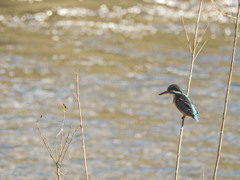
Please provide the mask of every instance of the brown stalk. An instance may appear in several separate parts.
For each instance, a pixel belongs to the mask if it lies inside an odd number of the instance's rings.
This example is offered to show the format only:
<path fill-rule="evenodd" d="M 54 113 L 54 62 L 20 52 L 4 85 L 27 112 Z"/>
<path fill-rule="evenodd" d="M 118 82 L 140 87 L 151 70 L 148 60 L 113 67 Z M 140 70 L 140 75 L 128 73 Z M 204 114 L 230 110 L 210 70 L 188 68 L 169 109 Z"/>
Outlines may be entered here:
<path fill-rule="evenodd" d="M 231 11 L 232 15 L 231 15 L 227 13 L 225 13 L 218 9 L 215 5 L 214 0 L 210 0 L 210 2 L 214 10 L 220 14 L 224 16 L 230 17 L 231 18 L 236 19 L 236 17 L 234 17 L 232 10 L 231 8 Z"/>
<path fill-rule="evenodd" d="M 189 46 L 192 56 L 191 64 L 188 79 L 188 83 L 186 95 L 188 95 L 190 90 L 191 78 L 192 78 L 193 66 L 196 58 L 197 40 L 198 34 L 198 30 L 202 5 L 203 0 L 201 0 L 200 3 L 199 7 L 197 20 L 196 23 L 195 32 L 193 42 L 192 49 L 190 45 Z M 177 156 L 176 164 L 175 175 L 175 180 L 179 179 L 178 178 L 179 164 L 181 151 L 182 137 L 183 137 L 184 123 L 185 117 L 183 117 L 180 131 L 178 147 Z M 188 37 L 186 28 L 183 20 L 184 27 L 188 44 L 191 44 L 189 43 L 189 39 Z M 200 51 L 202 49 L 201 47 Z"/>
<path fill-rule="evenodd" d="M 238 1 L 238 8 L 236 20 L 235 25 L 235 30 L 233 46 L 232 54 L 232 58 L 230 66 L 230 70 L 228 80 L 228 84 L 225 99 L 224 109 L 223 112 L 222 123 L 220 133 L 219 143 L 218 148 L 217 155 L 214 172 L 213 176 L 213 180 L 215 180 L 217 176 L 217 172 L 219 164 L 221 152 L 222 145 L 222 141 L 224 129 L 226 119 L 227 107 L 230 90 L 230 86 L 231 82 L 233 69 L 234 65 L 235 55 L 237 43 L 238 24 L 239 20 L 240 8 L 240 1 Z"/>
<path fill-rule="evenodd" d="M 42 132 L 40 127 L 39 126 L 39 121 L 42 117 L 42 116 L 38 119 L 36 124 L 37 126 L 37 128 L 45 146 L 48 152 L 56 167 L 56 175 L 58 180 L 61 180 L 61 166 L 62 162 L 65 157 L 66 154 L 73 139 L 73 138 L 78 130 L 78 127 L 75 131 L 72 136 L 70 140 L 69 139 L 70 132 L 71 130 L 71 125 L 70 127 L 66 138 L 67 139 L 63 140 L 63 132 L 65 117 L 65 108 L 66 108 L 64 104 L 62 104 L 63 110 L 63 118 L 61 126 L 61 130 L 59 131 L 55 137 L 55 151 L 53 152 L 51 148 L 48 143 L 47 139 Z M 57 143 L 58 138 L 60 135 L 60 148 L 58 148 Z M 63 146 L 63 141 L 64 141 L 64 145 Z M 58 153 L 58 149 L 60 149 L 59 151 Z M 55 152 L 55 154 L 53 153 Z"/>
<path fill-rule="evenodd" d="M 78 105 L 79 115 L 80 122 L 81 134 L 82 142 L 82 146 L 84 161 L 85 172 L 86 180 L 90 179 L 88 177 L 87 162 L 86 151 L 85 147 L 84 132 L 82 117 L 81 107 L 79 93 L 79 76 L 77 72 L 76 74 L 77 81 L 76 85 L 77 87 L 76 94 L 75 94 Z"/>

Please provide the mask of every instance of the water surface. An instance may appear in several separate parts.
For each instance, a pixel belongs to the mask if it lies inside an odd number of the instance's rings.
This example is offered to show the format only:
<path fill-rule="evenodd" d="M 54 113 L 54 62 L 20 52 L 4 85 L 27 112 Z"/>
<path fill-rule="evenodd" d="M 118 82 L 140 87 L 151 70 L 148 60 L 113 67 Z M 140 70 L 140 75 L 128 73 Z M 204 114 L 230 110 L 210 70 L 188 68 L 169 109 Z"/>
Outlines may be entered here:
<path fill-rule="evenodd" d="M 198 7 L 197 1 L 169 1 L 151 0 L 115 1 L 71 0 L 67 1 L 17 0 L 15 1 L 0 1 L 0 55 L 1 59 L 0 78 L 1 89 L 0 98 L 0 136 L 0 173 L 2 179 L 54 179 L 54 166 L 39 136 L 35 124 L 38 117 L 43 115 L 40 125 L 49 141 L 53 144 L 55 135 L 59 130 L 62 117 L 62 103 L 67 105 L 66 132 L 70 122 L 76 127 L 79 121 L 76 101 L 74 97 L 77 71 L 80 78 L 80 94 L 85 132 L 86 146 L 90 179 L 104 180 L 123 179 L 141 180 L 170 179 L 174 177 L 177 146 L 181 120 L 181 116 L 173 106 L 171 96 L 158 97 L 158 93 L 164 91 L 170 83 L 178 83 L 185 92 L 191 59 L 181 20 L 183 15 L 191 41 L 192 39 Z M 179 173 L 179 179 L 200 179 L 203 171 L 206 179 L 211 179 L 215 162 L 224 101 L 231 56 L 233 35 L 234 31 L 232 21 L 213 10 L 209 2 L 204 2 L 200 28 L 200 35 L 208 28 L 199 46 L 207 39 L 207 43 L 195 62 L 191 87 L 190 96 L 199 112 L 199 123 L 195 123 L 192 119 L 186 119 L 183 140 Z M 219 168 L 218 179 L 240 179 L 239 153 L 240 143 L 239 117 L 240 103 L 240 68 L 239 60 L 236 59 L 233 76 L 226 124 L 223 141 L 222 155 Z M 79 131 L 63 164 L 63 171 L 66 175 L 64 179 L 84 179 L 84 172 Z M 227 12 L 230 11 L 224 0 L 218 7 Z"/>

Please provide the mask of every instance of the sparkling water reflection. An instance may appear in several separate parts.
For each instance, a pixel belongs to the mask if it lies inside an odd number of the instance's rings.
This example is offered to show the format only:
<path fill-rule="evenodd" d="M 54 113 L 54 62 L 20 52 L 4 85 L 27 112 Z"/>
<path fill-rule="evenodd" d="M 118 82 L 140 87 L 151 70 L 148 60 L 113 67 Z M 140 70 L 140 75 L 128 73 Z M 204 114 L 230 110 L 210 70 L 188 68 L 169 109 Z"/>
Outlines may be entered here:
<path fill-rule="evenodd" d="M 1 59 L 0 78 L 1 89 L 0 98 L 1 111 L 0 126 L 0 173 L 2 179 L 53 179 L 55 170 L 50 158 L 38 134 L 35 123 L 39 116 L 43 115 L 40 126 L 53 145 L 55 135 L 59 130 L 62 117 L 61 103 L 65 103 L 67 107 L 66 127 L 72 123 L 76 126 L 78 122 L 77 105 L 75 101 L 75 71 L 80 73 L 80 95 L 83 113 L 89 173 L 91 179 L 140 179 L 173 179 L 175 168 L 176 154 L 181 115 L 172 107 L 172 96 L 158 97 L 158 93 L 166 89 L 169 84 L 174 83 L 180 84 L 185 91 L 189 67 L 190 56 L 181 21 L 183 15 L 190 35 L 194 30 L 194 22 L 198 8 L 197 1 L 154 0 L 134 1 L 96 1 L 88 0 L 50 1 L 20 1 L 0 1 L 0 55 Z M 209 24 L 204 38 L 209 41 L 195 63 L 190 95 L 199 112 L 199 124 L 187 118 L 184 133 L 179 179 L 200 179 L 203 169 L 207 180 L 211 178 L 216 156 L 217 144 L 225 95 L 227 77 L 231 55 L 233 27 L 230 20 L 214 11 L 208 1 L 204 3 L 200 30 L 201 34 Z M 224 137 L 223 150 L 218 179 L 240 179 L 239 166 L 239 126 L 240 66 L 236 60 Z M 66 180 L 84 178 L 84 173 L 80 139 L 80 133 L 78 133 L 63 165 Z M 226 1 L 222 1 L 217 5 L 227 12 Z"/>

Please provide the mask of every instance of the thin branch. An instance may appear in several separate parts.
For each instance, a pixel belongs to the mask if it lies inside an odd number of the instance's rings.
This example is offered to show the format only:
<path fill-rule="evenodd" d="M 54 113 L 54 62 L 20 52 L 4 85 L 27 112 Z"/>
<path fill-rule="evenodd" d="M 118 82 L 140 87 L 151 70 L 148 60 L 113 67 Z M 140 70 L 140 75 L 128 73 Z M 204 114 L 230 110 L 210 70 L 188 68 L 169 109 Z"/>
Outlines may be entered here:
<path fill-rule="evenodd" d="M 60 130 L 55 137 L 55 153 L 56 159 L 58 162 L 63 152 L 63 130 L 65 118 L 65 111 L 66 107 L 65 104 L 62 104 L 63 112 L 63 117 L 61 125 L 61 129 Z M 60 136 L 60 151 L 58 155 L 58 151 L 57 140 L 58 136 Z"/>
<path fill-rule="evenodd" d="M 178 147 L 177 158 L 176 163 L 175 176 L 175 180 L 179 179 L 178 178 L 178 174 L 179 166 L 180 159 L 181 149 L 182 139 L 184 127 L 184 118 L 182 118 L 182 122 L 180 131 L 179 140 Z"/>
<path fill-rule="evenodd" d="M 239 17 L 240 11 L 239 13 L 240 5 L 240 1 L 238 1 L 238 5 L 237 18 L 235 24 L 235 32 L 233 46 L 232 54 L 232 58 L 231 62 L 229 75 L 228 80 L 228 84 L 226 94 L 224 108 L 222 120 L 222 124 L 221 126 L 219 142 L 217 156 L 213 177 L 213 180 L 215 180 L 217 176 L 217 172 L 219 164 L 220 157 L 222 144 L 222 141 L 224 129 L 226 119 L 227 107 L 229 95 L 230 90 L 230 86 L 231 82 L 233 69 L 234 65 L 235 55 L 237 43 L 237 35 L 238 31 Z"/>
<path fill-rule="evenodd" d="M 61 132 L 60 145 L 60 153 L 62 153 L 63 149 L 62 147 L 63 143 L 63 130 L 65 118 L 66 106 L 65 104 L 62 104 L 63 112 L 63 116 L 61 128 Z"/>
<path fill-rule="evenodd" d="M 192 53 L 192 48 L 191 47 L 189 38 L 186 26 L 185 27 L 184 17 L 182 17 L 182 21 L 185 33 L 186 39 L 187 40 L 190 52 Z"/>
<path fill-rule="evenodd" d="M 231 4 L 230 5 L 230 0 L 229 1 L 228 5 L 231 11 L 231 17 L 232 15 L 231 20 L 233 20 L 233 22 L 234 22 L 236 18 L 234 17 L 233 6 L 233 0 Z M 235 18 L 232 18 L 233 17 Z"/>
<path fill-rule="evenodd" d="M 56 162 L 57 176 L 58 180 L 61 180 L 61 172 L 60 167 L 61 165 L 57 162 Z"/>
<path fill-rule="evenodd" d="M 216 7 L 214 1 L 215 0 L 210 0 L 210 2 L 214 10 L 220 14 L 224 16 L 230 17 L 231 18 L 236 19 L 236 16 L 235 18 L 232 11 L 232 15 L 226 14 L 228 13 L 223 12 Z"/>
<path fill-rule="evenodd" d="M 54 158 L 54 154 L 48 143 L 46 138 L 42 132 L 39 126 L 39 119 L 43 117 L 41 116 L 37 121 L 37 127 L 39 131 L 39 133 L 43 141 L 45 146 L 47 149 L 50 156 L 54 162 L 54 163 L 56 167 L 56 179 L 60 180 L 64 179 L 60 176 L 63 176 L 63 173 L 61 173 L 61 166 L 63 159 L 64 161 L 65 156 L 68 151 L 69 147 L 73 140 L 73 139 L 79 128 L 79 127 L 75 130 L 70 140 L 69 141 L 69 136 L 71 131 L 72 125 L 70 125 L 70 127 L 68 131 L 67 136 L 65 140 L 63 138 L 63 132 L 65 117 L 65 111 L 66 107 L 63 103 L 62 105 L 63 109 L 63 117 L 61 126 L 61 130 L 59 131 L 55 137 L 55 156 Z M 58 148 L 57 142 L 59 135 L 60 137 L 60 144 Z M 60 150 L 58 149 L 60 148 Z M 59 153 L 58 151 L 59 150 Z"/>
<path fill-rule="evenodd" d="M 64 142 L 63 148 L 61 154 L 60 153 L 58 161 L 61 162 L 62 162 L 64 158 L 63 155 L 65 151 L 66 145 L 68 141 L 70 133 L 72 126 L 72 125 L 71 123 L 68 131 L 67 136 Z"/>
<path fill-rule="evenodd" d="M 72 136 L 65 149 L 62 150 L 66 150 L 63 152 L 63 154 L 62 158 L 61 163 L 62 161 L 65 157 L 66 154 L 73 139 L 75 135 L 79 129 L 78 127 L 74 132 Z M 70 132 L 70 131 L 69 130 L 69 132 Z M 69 134 L 68 135 L 69 137 Z M 66 142 L 67 142 L 67 141 L 66 140 Z"/>
<path fill-rule="evenodd" d="M 192 49 L 191 54 L 192 52 L 192 57 L 190 69 L 189 73 L 188 82 L 187 90 L 186 94 L 188 95 L 190 90 L 191 79 L 192 77 L 193 67 L 196 57 L 196 50 L 197 42 L 198 30 L 200 18 L 201 13 L 202 5 L 203 0 L 201 0 L 200 3 L 199 7 L 197 20 L 196 22 L 195 33 L 193 43 Z M 178 147 L 177 156 L 176 164 L 175 175 L 175 180 L 179 179 L 178 178 L 179 163 L 180 159 L 181 149 L 182 139 L 184 127 L 184 124 L 185 116 L 182 117 L 182 122 L 180 131 Z M 187 40 L 188 38 L 188 36 L 186 34 Z M 185 32 L 186 33 L 186 29 Z"/>
<path fill-rule="evenodd" d="M 86 180 L 90 179 L 88 178 L 87 163 L 86 151 L 85 146 L 84 135 L 84 131 L 82 118 L 81 107 L 79 93 L 79 77 L 78 73 L 76 73 L 76 77 L 77 81 L 76 85 L 77 87 L 76 96 L 75 94 L 78 105 L 79 114 L 80 122 L 81 134 L 82 142 L 82 146 L 84 161 L 85 172 Z"/>
<path fill-rule="evenodd" d="M 202 180 L 206 179 L 205 178 L 205 173 L 203 169 L 202 174 Z"/>
<path fill-rule="evenodd" d="M 198 56 L 199 54 L 200 53 L 207 42 L 207 41 L 206 39 L 200 48 L 195 56 L 195 60 Z"/>
<path fill-rule="evenodd" d="M 67 142 L 68 142 L 69 137 L 72 126 L 72 125 L 71 123 L 68 131 L 67 136 L 64 142 L 63 149 L 60 155 L 59 156 L 59 162 L 62 162 L 64 158 L 63 156 Z"/>
<path fill-rule="evenodd" d="M 58 134 L 55 136 L 55 141 L 54 139 L 55 145 L 55 156 L 56 160 L 57 160 L 59 156 L 58 153 L 57 139 L 57 138 L 60 134 L 62 131 L 61 129 Z M 61 152 L 60 151 L 60 153 L 61 153 Z"/>
<path fill-rule="evenodd" d="M 46 138 L 43 133 L 42 133 L 40 128 L 39 125 L 39 121 L 42 117 L 41 115 L 40 118 L 39 117 L 36 124 L 37 126 L 37 128 L 42 139 L 46 148 L 49 153 L 50 157 L 54 160 L 52 161 L 55 161 L 55 158 L 54 158 L 52 150 L 48 143 Z"/>
<path fill-rule="evenodd" d="M 208 28 L 209 24 L 208 23 L 205 29 L 201 35 L 201 38 L 202 40 Z M 200 49 L 201 50 L 198 50 L 199 51 L 195 54 L 199 54 L 204 46 L 203 44 Z M 198 49 L 197 48 L 200 43 L 201 42 L 197 42 L 196 49 Z M 196 55 L 195 60 L 197 56 L 198 55 Z"/>
<path fill-rule="evenodd" d="M 198 34 L 198 30 L 200 18 L 202 8 L 202 4 L 203 0 L 201 0 L 200 3 L 199 7 L 197 20 L 196 23 L 195 32 L 193 41 L 192 54 L 192 60 L 190 70 L 188 79 L 188 83 L 186 95 L 188 96 L 190 89 L 191 80 L 192 76 L 193 67 L 195 60 L 196 56 L 195 58 L 196 50 L 197 40 Z"/>

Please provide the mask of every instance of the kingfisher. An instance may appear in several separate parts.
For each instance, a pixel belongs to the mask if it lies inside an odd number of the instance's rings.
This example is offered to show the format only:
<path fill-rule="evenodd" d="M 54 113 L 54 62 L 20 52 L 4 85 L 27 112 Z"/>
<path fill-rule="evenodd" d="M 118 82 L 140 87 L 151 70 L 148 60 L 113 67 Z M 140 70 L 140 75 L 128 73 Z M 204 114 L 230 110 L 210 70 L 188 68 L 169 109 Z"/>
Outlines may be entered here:
<path fill-rule="evenodd" d="M 179 86 L 175 84 L 173 84 L 168 87 L 167 91 L 165 91 L 159 94 L 159 95 L 163 95 L 169 93 L 173 95 L 173 103 L 177 108 L 183 115 L 182 119 L 186 118 L 184 117 L 187 116 L 188 116 L 192 118 L 197 122 L 198 122 L 198 118 L 197 117 L 198 113 L 193 104 L 190 98 L 185 94 L 181 91 Z"/>

